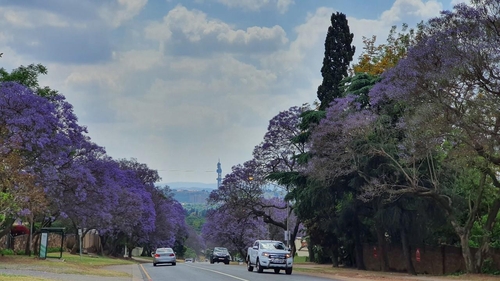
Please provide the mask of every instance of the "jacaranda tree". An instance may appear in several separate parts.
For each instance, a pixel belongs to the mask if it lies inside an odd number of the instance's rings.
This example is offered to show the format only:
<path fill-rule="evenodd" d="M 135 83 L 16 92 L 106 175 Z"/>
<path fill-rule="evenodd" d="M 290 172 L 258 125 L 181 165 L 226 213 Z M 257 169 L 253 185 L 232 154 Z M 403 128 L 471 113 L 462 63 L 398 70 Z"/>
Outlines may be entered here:
<path fill-rule="evenodd" d="M 260 239 L 267 238 L 269 234 L 267 226 L 260 217 L 248 217 L 246 210 L 234 207 L 226 208 L 225 207 L 211 210 L 207 213 L 206 222 L 202 228 L 202 237 L 205 239 L 207 247 L 213 247 L 218 246 L 227 247 L 231 253 L 237 253 L 245 260 L 248 247 L 250 247 L 256 239 Z"/>
<path fill-rule="evenodd" d="M 33 187 L 33 194 L 37 193 L 37 188 L 43 188 L 46 193 L 56 191 L 59 187 L 60 173 L 72 162 L 74 155 L 78 154 L 79 150 L 85 150 L 89 140 L 85 136 L 86 129 L 78 125 L 70 104 L 66 102 L 64 97 L 56 94 L 49 98 L 42 98 L 26 87 L 14 82 L 3 82 L 0 86 L 0 121 L 2 148 L 2 159 L 17 159 L 17 169 L 10 171 L 13 180 L 20 175 L 30 175 L 33 180 L 32 184 L 25 182 Z M 2 235 L 6 233 L 5 231 L 16 217 L 16 212 L 27 207 L 19 205 L 15 202 L 11 202 L 15 205 L 5 214 Z M 11 182 L 3 188 L 7 190 L 24 184 Z M 30 202 L 29 198 L 24 198 L 23 201 Z"/>

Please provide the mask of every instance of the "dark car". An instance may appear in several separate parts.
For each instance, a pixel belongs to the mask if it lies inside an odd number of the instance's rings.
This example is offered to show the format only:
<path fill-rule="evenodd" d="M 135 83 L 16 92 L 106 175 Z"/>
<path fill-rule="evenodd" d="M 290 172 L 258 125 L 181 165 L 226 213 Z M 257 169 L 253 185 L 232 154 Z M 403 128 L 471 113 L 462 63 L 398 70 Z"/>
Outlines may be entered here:
<path fill-rule="evenodd" d="M 218 263 L 220 262 L 224 262 L 224 264 L 229 264 L 231 258 L 227 248 L 219 247 L 215 247 L 212 252 L 210 256 L 210 263 L 213 264 L 216 262 Z"/>

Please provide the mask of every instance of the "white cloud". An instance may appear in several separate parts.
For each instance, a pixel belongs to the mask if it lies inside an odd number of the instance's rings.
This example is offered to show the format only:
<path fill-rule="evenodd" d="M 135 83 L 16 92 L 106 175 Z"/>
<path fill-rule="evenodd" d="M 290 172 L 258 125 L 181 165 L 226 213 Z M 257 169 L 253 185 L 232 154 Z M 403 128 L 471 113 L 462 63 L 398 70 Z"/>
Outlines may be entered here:
<path fill-rule="evenodd" d="M 472 2 L 469 0 L 451 0 L 450 5 L 452 6 L 462 3 L 470 4 Z"/>
<path fill-rule="evenodd" d="M 219 5 L 213 5 L 216 0 L 205 0 L 199 7 L 213 6 L 207 11 L 190 10 L 179 4 L 159 19 L 156 12 L 146 20 L 137 16 L 143 8 L 147 11 L 155 5 L 145 5 L 146 1 L 124 1 L 112 0 L 113 5 L 102 6 L 101 2 L 75 2 L 87 13 L 68 15 L 67 11 L 76 11 L 70 3 L 64 8 L 52 7 L 44 14 L 35 10 L 11 9 L 0 9 L 0 27 L 8 26 L 0 31 L 1 51 L 8 55 L 1 59 L 7 69 L 39 61 L 49 67 L 49 75 L 41 77 L 41 85 L 48 85 L 64 94 L 73 105 L 82 125 L 88 126 L 92 140 L 106 148 L 110 156 L 118 158 L 134 157 L 154 169 L 159 169 L 165 181 L 191 181 L 214 182 L 216 159 L 221 158 L 225 174 L 232 165 L 251 159 L 251 151 L 262 139 L 270 119 L 280 111 L 316 99 L 316 90 L 322 79 L 320 71 L 324 54 L 324 41 L 334 8 L 319 7 L 311 0 L 311 11 L 293 11 L 293 15 L 300 17 L 301 23 L 291 26 L 296 20 L 284 20 L 281 26 L 273 19 L 265 19 L 271 26 L 262 26 L 256 14 L 234 10 L 230 12 L 251 15 L 243 21 L 231 15 L 232 23 L 210 17 L 227 9 Z M 348 12 L 351 31 L 355 34 L 354 44 L 358 47 L 355 58 L 362 52 L 362 37 L 376 35 L 384 41 L 391 26 L 412 19 L 416 22 L 438 14 L 439 6 L 436 1 L 418 0 L 393 0 L 394 5 L 386 11 L 373 11 L 381 17 L 373 19 L 363 19 Z M 295 8 L 290 0 L 226 0 L 226 6 L 254 11 L 276 9 L 283 12 Z M 72 57 L 83 57 L 82 61 L 43 60 L 42 54 L 51 53 L 60 58 L 64 45 Z M 109 55 L 90 61 L 85 55 L 94 50 L 104 51 Z M 34 29 L 37 25 L 50 26 L 53 37 L 46 39 L 47 35 Z M 188 174 L 172 175 L 171 169 L 196 171 Z M 19 47 L 29 43 L 45 46 L 23 50 Z M 91 45 L 83 47 L 83 42 L 109 42 L 103 46 Z M 48 44 L 63 35 L 69 39 Z M 73 38 L 80 39 L 77 44 L 67 47 Z M 131 19 L 139 20 L 132 25 L 122 26 Z M 74 50 L 79 48 L 83 50 L 75 55 Z M 7 11 L 16 12 L 7 17 Z M 39 9 L 46 8 L 40 4 Z"/>
<path fill-rule="evenodd" d="M 277 6 L 278 10 L 282 13 L 285 13 L 290 5 L 294 4 L 294 1 L 292 0 L 278 0 L 277 2 Z"/>
<path fill-rule="evenodd" d="M 2 18 L 5 23 L 17 28 L 29 29 L 49 26 L 52 27 L 65 27 L 69 26 L 68 22 L 59 16 L 53 13 L 45 11 L 37 10 L 6 9 L 2 9 L 0 13 L 0 18 Z"/>
<path fill-rule="evenodd" d="M 216 19 L 209 19 L 205 13 L 197 10 L 190 10 L 179 4 L 164 17 L 162 22 L 153 22 L 145 28 L 145 38 L 156 40 L 160 43 L 160 50 L 164 52 L 164 46 L 170 41 L 175 41 L 171 38 L 176 34 L 183 37 L 191 43 L 199 43 L 203 40 L 211 40 L 220 43 L 239 46 L 250 46 L 253 44 L 266 44 L 270 46 L 286 44 L 288 42 L 285 31 L 279 26 L 274 26 L 270 28 L 253 26 L 246 29 L 236 29 L 228 24 Z"/>
<path fill-rule="evenodd" d="M 123 23 L 133 18 L 140 13 L 140 12 L 144 7 L 147 4 L 148 0 L 116 0 L 116 3 L 111 5 L 106 5 L 101 8 L 99 12 L 102 18 L 115 28 L 120 26 Z"/>
<path fill-rule="evenodd" d="M 330 8 L 318 8 L 314 14 L 309 14 L 304 23 L 294 28 L 294 30 L 297 35 L 296 39 L 291 42 L 288 49 L 281 50 L 266 57 L 261 60 L 262 64 L 281 73 L 295 72 L 304 62 L 307 57 L 311 61 L 310 53 L 313 49 L 318 58 L 323 55 L 324 49 L 321 48 L 324 42 L 328 27 L 330 24 L 330 19 L 331 15 L 334 10 Z"/>
<path fill-rule="evenodd" d="M 248 27 L 246 31 L 239 29 L 241 30 L 228 30 L 224 33 L 220 33 L 217 37 L 220 41 L 224 41 L 233 44 L 237 43 L 245 45 L 249 44 L 256 41 L 264 41 L 277 39 L 281 41 L 282 45 L 288 42 L 285 32 L 280 26 L 273 26 L 272 28 L 256 27 Z"/>
<path fill-rule="evenodd" d="M 90 83 L 99 85 L 104 91 L 121 92 L 124 88 L 123 80 L 135 73 L 148 70 L 164 63 L 163 55 L 157 51 L 151 50 L 140 51 L 134 50 L 121 52 L 113 52 L 113 61 L 106 64 L 96 65 L 89 65 L 75 66 L 70 69 L 65 80 L 65 84 L 82 85 Z"/>
<path fill-rule="evenodd" d="M 249 153 L 242 159 L 250 159 L 250 150 L 261 140 L 266 128 L 266 123 L 272 116 L 277 106 L 283 111 L 282 99 L 270 95 L 270 87 L 278 82 L 276 75 L 270 71 L 238 60 L 229 54 L 208 58 L 176 57 L 164 56 L 155 51 L 131 51 L 124 53 L 117 52 L 113 61 L 101 66 L 75 66 L 68 69 L 59 69 L 60 73 L 70 72 L 66 84 L 66 88 L 80 88 L 84 94 L 79 94 L 73 89 L 69 98 L 80 109 L 85 108 L 85 112 L 77 111 L 78 115 L 89 128 L 93 141 L 106 147 L 108 153 L 114 157 L 135 157 L 156 169 L 171 169 L 175 168 L 200 170 L 213 169 L 215 159 L 222 157 L 227 171 L 234 164 L 241 160 L 237 153 Z M 196 165 L 183 160 L 188 155 L 201 155 Z M 89 104 L 98 101 L 101 107 L 93 108 Z M 180 174 L 178 179 L 187 181 L 188 175 Z M 145 79 L 139 77 L 151 77 L 151 83 Z M 109 115 L 111 119 L 103 118 L 103 114 Z M 88 120 L 100 120 L 89 124 Z M 98 93 L 107 93 L 103 97 Z"/>
<path fill-rule="evenodd" d="M 381 20 L 387 24 L 391 24 L 402 21 L 404 22 L 407 16 L 412 16 L 416 17 L 420 19 L 427 19 L 439 15 L 439 13 L 443 8 L 441 3 L 435 0 L 430 0 L 425 2 L 421 0 L 396 0 L 390 10 L 383 12 L 381 16 Z"/>
<path fill-rule="evenodd" d="M 275 6 L 280 13 L 285 13 L 288 9 L 290 5 L 294 4 L 294 0 L 236 0 L 238 1 L 232 0 L 218 0 L 218 2 L 229 7 L 234 8 L 243 8 L 252 11 L 258 11 L 264 7 L 269 6 Z"/>

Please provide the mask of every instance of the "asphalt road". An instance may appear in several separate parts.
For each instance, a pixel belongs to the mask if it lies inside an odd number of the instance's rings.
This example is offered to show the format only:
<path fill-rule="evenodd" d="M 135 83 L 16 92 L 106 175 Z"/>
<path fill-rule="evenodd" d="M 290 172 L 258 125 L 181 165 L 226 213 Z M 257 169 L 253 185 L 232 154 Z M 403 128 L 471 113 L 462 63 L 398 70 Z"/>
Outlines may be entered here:
<path fill-rule="evenodd" d="M 141 264 L 152 281 L 172 280 L 181 280 L 194 281 L 198 280 L 209 281 L 260 281 L 264 280 L 269 281 L 326 281 L 330 281 L 333 279 L 328 279 L 309 276 L 298 273 L 293 273 L 290 275 L 286 275 L 283 270 L 279 274 L 275 274 L 273 270 L 266 270 L 262 273 L 257 273 L 254 268 L 254 272 L 248 272 L 246 266 L 242 265 L 226 265 L 222 263 L 211 264 L 207 262 L 202 262 L 188 263 L 178 262 L 176 266 L 169 265 L 158 265 L 155 267 L 149 263 Z"/>

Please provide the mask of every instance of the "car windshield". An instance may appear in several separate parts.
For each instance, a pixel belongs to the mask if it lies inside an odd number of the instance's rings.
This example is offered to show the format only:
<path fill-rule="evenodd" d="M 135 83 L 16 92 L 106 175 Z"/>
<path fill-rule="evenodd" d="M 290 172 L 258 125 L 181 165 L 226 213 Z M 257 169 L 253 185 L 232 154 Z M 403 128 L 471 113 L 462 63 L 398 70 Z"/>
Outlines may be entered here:
<path fill-rule="evenodd" d="M 216 247 L 215 249 L 214 247 L 214 252 L 221 253 L 226 253 L 229 251 L 225 248 L 220 248 Z"/>
<path fill-rule="evenodd" d="M 156 250 L 156 253 L 171 253 L 174 251 L 170 248 L 160 248 Z"/>
<path fill-rule="evenodd" d="M 261 244 L 261 248 L 264 249 L 272 249 L 285 250 L 285 245 L 283 243 L 279 242 L 264 242 L 262 243 Z"/>

